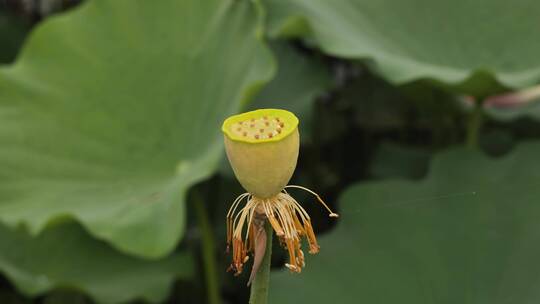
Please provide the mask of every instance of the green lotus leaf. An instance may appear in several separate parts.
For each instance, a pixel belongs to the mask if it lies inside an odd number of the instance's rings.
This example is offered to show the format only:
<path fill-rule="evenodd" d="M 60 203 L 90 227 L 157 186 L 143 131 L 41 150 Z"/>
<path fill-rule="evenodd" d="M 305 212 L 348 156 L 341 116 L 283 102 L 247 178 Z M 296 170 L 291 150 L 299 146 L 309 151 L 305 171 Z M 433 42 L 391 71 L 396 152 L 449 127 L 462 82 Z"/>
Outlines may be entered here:
<path fill-rule="evenodd" d="M 184 254 L 175 254 L 160 260 L 150 261 L 124 255 L 115 250 L 105 243 L 94 239 L 83 230 L 80 225 L 70 223 L 63 225 L 58 225 L 46 230 L 34 239 L 23 231 L 12 231 L 4 226 L 0 226 L 0 269 L 8 278 L 14 282 L 20 292 L 30 296 L 36 296 L 55 288 L 66 288 L 79 290 L 88 294 L 96 301 L 100 303 L 119 303 L 141 298 L 153 303 L 164 301 L 176 276 L 184 278 L 191 276 L 193 263 L 190 257 Z"/>
<path fill-rule="evenodd" d="M 380 179 L 391 178 L 399 178 L 397 177 L 416 179 L 424 176 L 426 172 L 429 163 L 430 155 L 428 151 L 416 147 L 399 145 L 396 143 L 389 141 L 385 141 L 380 144 L 375 151 L 373 158 L 369 166 L 369 171 L 372 177 Z"/>
<path fill-rule="evenodd" d="M 110 243 L 121 251 L 139 256 L 158 258 L 170 253 L 184 233 L 184 195 L 188 187 L 215 171 L 222 152 L 221 123 L 226 116 L 232 113 L 272 76 L 274 64 L 271 54 L 260 38 L 261 15 L 255 2 L 226 0 L 188 1 L 163 0 L 158 3 L 142 0 L 91 0 L 69 13 L 48 19 L 32 33 L 16 63 L 0 69 L 0 221 L 12 227 L 23 222 L 34 235 L 49 224 L 64 218 L 75 218 L 94 236 Z"/>
<path fill-rule="evenodd" d="M 308 258 L 306 270 L 298 276 L 283 272 L 274 274 L 271 284 L 270 303 L 449 303 L 516 303 L 537 303 L 540 299 L 540 264 L 537 259 L 540 254 L 540 187 L 540 166 L 536 160 L 540 154 L 540 143 L 529 143 L 520 146 L 503 158 L 492 159 L 473 151 L 462 149 L 454 150 L 437 156 L 432 163 L 429 176 L 420 182 L 397 180 L 380 182 L 360 183 L 349 188 L 340 199 L 340 220 L 335 230 L 320 239 L 321 253 Z"/>
<path fill-rule="evenodd" d="M 507 86 L 520 88 L 540 81 L 540 41 L 538 37 L 540 2 L 533 0 L 523 0 L 516 2 L 493 0 L 470 1 L 466 0 L 446 1 L 409 0 L 403 1 L 355 0 L 265 0 L 268 11 L 270 33 L 274 35 L 291 36 L 306 36 L 327 53 L 346 58 L 365 59 L 375 59 L 380 73 L 393 82 L 401 83 L 420 78 L 432 78 L 446 83 L 457 84 L 471 83 L 465 86 L 467 91 L 475 91 L 470 85 L 483 86 L 495 79 Z"/>

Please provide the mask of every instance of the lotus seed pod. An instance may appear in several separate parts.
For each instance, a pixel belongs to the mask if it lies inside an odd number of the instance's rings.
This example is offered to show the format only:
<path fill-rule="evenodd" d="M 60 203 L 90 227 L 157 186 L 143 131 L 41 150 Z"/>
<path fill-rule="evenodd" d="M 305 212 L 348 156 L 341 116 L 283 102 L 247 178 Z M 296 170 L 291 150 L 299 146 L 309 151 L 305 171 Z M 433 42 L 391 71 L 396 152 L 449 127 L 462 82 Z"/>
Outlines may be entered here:
<path fill-rule="evenodd" d="M 286 248 L 289 254 L 289 262 L 284 265 L 292 272 L 300 273 L 305 264 L 304 253 L 302 249 L 302 239 L 306 240 L 311 254 L 317 254 L 320 248 L 317 242 L 310 217 L 305 210 L 285 189 L 301 189 L 315 196 L 318 202 L 328 210 L 330 217 L 337 218 L 338 214 L 333 212 L 317 193 L 307 188 L 296 185 L 287 185 L 295 169 L 299 151 L 298 119 L 291 112 L 275 109 L 263 109 L 244 113 L 230 117 L 224 121 L 222 128 L 227 156 L 238 180 L 247 191 L 236 198 L 227 213 L 227 253 L 232 245 L 232 262 L 228 270 L 238 275 L 243 271 L 244 265 L 252 256 L 254 261 L 248 283 L 252 282 L 265 254 L 266 240 L 260 237 L 265 228 L 264 222 L 268 222 L 279 238 L 281 245 Z M 244 200 L 248 200 L 244 207 L 238 208 Z"/>
<path fill-rule="evenodd" d="M 261 109 L 232 116 L 224 121 L 222 128 L 227 156 L 237 178 L 243 187 L 254 196 L 260 198 L 269 198 L 277 195 L 283 190 L 291 178 L 296 166 L 299 150 L 298 118 L 290 111 L 275 109 Z"/>

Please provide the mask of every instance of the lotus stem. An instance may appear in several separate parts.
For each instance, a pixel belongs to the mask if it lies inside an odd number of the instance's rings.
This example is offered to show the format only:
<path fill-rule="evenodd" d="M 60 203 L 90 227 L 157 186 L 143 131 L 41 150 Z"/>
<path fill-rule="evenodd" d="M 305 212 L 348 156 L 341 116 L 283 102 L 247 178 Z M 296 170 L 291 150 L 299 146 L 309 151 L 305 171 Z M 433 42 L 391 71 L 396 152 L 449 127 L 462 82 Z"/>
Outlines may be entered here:
<path fill-rule="evenodd" d="M 273 231 L 268 221 L 265 225 L 266 241 L 266 249 L 264 257 L 251 285 L 251 293 L 249 303 L 252 304 L 267 304 L 268 299 L 268 295 L 270 276 L 271 261 L 272 245 L 272 235 Z"/>

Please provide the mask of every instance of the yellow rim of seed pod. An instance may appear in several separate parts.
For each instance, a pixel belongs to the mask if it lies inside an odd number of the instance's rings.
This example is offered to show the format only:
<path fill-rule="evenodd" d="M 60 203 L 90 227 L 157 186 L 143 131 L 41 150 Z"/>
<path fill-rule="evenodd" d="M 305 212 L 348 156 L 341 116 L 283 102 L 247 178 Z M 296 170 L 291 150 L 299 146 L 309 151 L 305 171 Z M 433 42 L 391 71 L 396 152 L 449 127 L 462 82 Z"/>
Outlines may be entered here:
<path fill-rule="evenodd" d="M 286 110 L 278 109 L 260 109 L 232 116 L 226 119 L 222 126 L 222 130 L 230 140 L 248 143 L 257 143 L 274 142 L 282 140 L 292 133 L 297 127 L 299 122 L 298 118 L 292 113 Z"/>

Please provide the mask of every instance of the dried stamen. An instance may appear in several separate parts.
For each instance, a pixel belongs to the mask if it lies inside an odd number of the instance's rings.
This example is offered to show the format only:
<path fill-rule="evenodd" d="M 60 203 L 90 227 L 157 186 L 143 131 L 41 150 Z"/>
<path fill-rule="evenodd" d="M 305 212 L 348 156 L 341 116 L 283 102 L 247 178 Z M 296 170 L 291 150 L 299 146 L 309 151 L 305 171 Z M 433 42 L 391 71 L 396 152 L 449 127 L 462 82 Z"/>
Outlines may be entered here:
<path fill-rule="evenodd" d="M 296 188 L 304 190 L 314 195 L 321 204 L 328 210 L 330 218 L 331 217 L 338 218 L 339 216 L 339 214 L 333 212 L 328 206 L 321 198 L 318 194 L 311 190 L 307 188 L 301 186 L 293 185 L 287 185 L 289 186 L 285 186 L 285 188 Z"/>
<path fill-rule="evenodd" d="M 320 251 L 309 216 L 302 206 L 284 190 L 273 197 L 265 199 L 254 197 L 247 193 L 240 195 L 233 203 L 227 215 L 227 243 L 233 245 L 233 260 L 229 269 L 237 275 L 241 273 L 244 265 L 249 259 L 250 252 L 255 256 L 254 267 L 260 265 L 261 254 L 264 255 L 261 244 L 262 240 L 261 233 L 264 222 L 267 218 L 279 238 L 280 244 L 287 249 L 289 256 L 289 261 L 285 266 L 293 272 L 299 273 L 305 265 L 305 258 L 301 247 L 302 237 L 306 237 L 309 247 L 309 253 L 314 254 Z M 293 185 L 289 188 L 300 188 L 316 195 L 319 200 L 330 212 L 330 216 L 334 217 L 338 214 L 333 213 L 317 194 L 310 190 L 303 187 Z M 237 207 L 245 198 L 249 199 L 245 206 L 237 213 Z M 255 273 L 251 271 L 250 283 Z M 244 234 L 244 225 L 246 228 Z"/>

